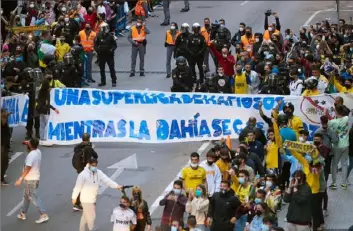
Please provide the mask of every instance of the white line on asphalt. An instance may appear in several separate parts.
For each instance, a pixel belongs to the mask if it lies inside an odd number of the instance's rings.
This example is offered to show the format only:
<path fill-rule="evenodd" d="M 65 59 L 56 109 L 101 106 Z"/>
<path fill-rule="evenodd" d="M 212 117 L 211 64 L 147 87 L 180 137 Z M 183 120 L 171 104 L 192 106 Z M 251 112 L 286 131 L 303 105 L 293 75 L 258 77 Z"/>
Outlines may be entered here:
<path fill-rule="evenodd" d="M 320 10 L 313 13 L 304 24 L 304 26 L 308 26 L 310 23 L 316 16 L 317 15 L 322 12 L 335 11 L 336 9 L 337 8 L 332 8 L 330 9 Z"/>
<path fill-rule="evenodd" d="M 7 215 L 7 216 L 11 216 L 20 209 L 23 203 L 23 199 L 19 204 L 14 207 Z"/>
<path fill-rule="evenodd" d="M 174 178 L 164 190 L 160 196 L 155 200 L 150 208 L 150 214 L 152 215 L 159 206 L 159 202 L 164 198 L 164 196 L 172 190 L 174 181 L 175 180 Z M 197 151 L 200 155 L 201 156 L 204 151 L 211 143 L 212 142 L 206 142 L 208 143 L 203 143 L 199 149 Z M 181 171 L 177 174 L 176 179 L 179 176 Z M 187 165 L 189 162 L 188 160 L 188 162 Z"/>
<path fill-rule="evenodd" d="M 245 1 L 240 4 L 242 6 L 249 2 L 250 1 Z"/>
<path fill-rule="evenodd" d="M 24 153 L 22 152 L 16 152 L 13 156 L 12 155 L 10 160 L 9 163 L 10 164 L 14 161 L 21 155 Z"/>

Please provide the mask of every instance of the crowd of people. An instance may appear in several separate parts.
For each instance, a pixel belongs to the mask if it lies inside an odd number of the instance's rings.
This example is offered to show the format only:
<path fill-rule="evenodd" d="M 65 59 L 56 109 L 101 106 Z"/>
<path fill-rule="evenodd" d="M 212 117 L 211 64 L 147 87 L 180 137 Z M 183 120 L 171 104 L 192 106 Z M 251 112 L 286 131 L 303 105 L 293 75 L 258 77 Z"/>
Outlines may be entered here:
<path fill-rule="evenodd" d="M 160 206 L 164 207 L 161 222 L 156 229 L 166 231 L 198 230 L 225 231 L 279 231 L 277 212 L 287 208 L 287 231 L 324 230 L 325 218 L 329 213 L 327 188 L 338 190 L 337 180 L 338 164 L 341 163 L 342 174 L 340 188 L 345 191 L 349 185 L 348 177 L 353 167 L 353 130 L 349 118 L 351 111 L 344 104 L 342 97 L 336 96 L 334 109 L 335 118 L 331 119 L 328 108 L 321 118 L 321 128 L 316 131 L 311 142 L 300 118 L 296 116 L 293 104 L 285 103 L 282 114 L 279 110 L 280 101 L 270 115 L 265 115 L 260 104 L 259 114 L 270 127 L 266 132 L 256 127 L 256 117 L 251 117 L 239 136 L 239 145 L 233 150 L 229 142 L 222 141 L 207 152 L 206 160 L 201 161 L 198 153 L 190 154 L 190 165 L 183 169 L 179 179 L 174 182 L 172 191 L 160 201 Z M 278 14 L 269 10 L 265 12 L 264 32 L 254 33 L 251 27 L 242 21 L 233 36 L 224 19 L 213 22 L 205 17 L 203 27 L 198 23 L 192 24 L 192 32 L 188 23 L 182 23 L 179 30 L 178 23 L 167 20 L 162 25 L 171 25 L 166 34 L 166 77 L 173 80 L 171 92 L 190 92 L 194 91 L 217 93 L 291 95 L 308 97 L 327 93 L 353 93 L 353 24 L 341 18 L 337 25 L 326 20 L 311 26 L 301 28 L 298 35 L 290 29 L 282 30 Z M 118 9 L 125 3 L 114 0 L 105 1 L 79 2 L 75 5 L 68 1 L 61 0 L 57 2 L 46 1 L 43 5 L 29 1 L 18 16 L 14 10 L 10 18 L 0 18 L 8 29 L 2 35 L 2 56 L 1 65 L 3 96 L 19 93 L 27 93 L 30 99 L 26 138 L 30 153 L 26 160 L 26 167 L 15 185 L 19 185 L 24 181 L 26 185 L 25 202 L 18 219 L 25 220 L 30 200 L 34 201 L 41 213 L 38 223 L 47 222 L 49 218 L 36 193 L 41 155 L 37 145 L 50 145 L 46 140 L 48 116 L 51 112 L 60 113 L 50 102 L 50 89 L 65 87 L 86 87 L 95 82 L 92 76 L 92 61 L 96 52 L 101 76 L 100 87 L 106 86 L 105 63 L 109 66 L 113 88 L 117 83 L 114 66 L 114 52 L 117 47 L 116 36 L 123 36 L 124 28 L 117 28 Z M 100 182 L 119 190 L 124 189 L 97 169 L 98 155 L 92 147 L 88 134 L 84 134 L 82 143 L 75 148 L 73 164 L 79 174 L 72 196 L 75 211 L 83 211 L 80 227 L 80 231 L 95 229 L 95 204 Z M 115 230 L 151 230 L 152 224 L 147 202 L 143 199 L 141 189 L 135 186 L 131 198 L 124 196 L 112 215 Z M 129 32 L 127 38 L 132 45 L 131 70 L 130 77 L 135 76 L 136 59 L 138 54 L 140 59 L 140 75 L 144 76 L 144 58 L 147 41 L 146 37 L 150 32 L 146 25 L 149 9 L 146 1 L 137 1 L 135 14 L 140 17 Z M 5 175 L 8 165 L 12 131 L 7 124 L 8 111 L 1 110 L 1 132 L 2 184 L 7 185 Z M 282 142 L 290 140 L 311 144 L 318 156 L 286 149 Z M 18 29 L 24 26 L 45 26 L 29 33 Z M 214 72 L 209 64 L 210 55 L 216 67 Z M 171 68 L 172 56 L 176 62 L 176 68 Z M 188 0 L 183 11 L 189 11 Z M 185 225 L 184 213 L 189 215 Z M 268 22 L 273 15 L 275 22 Z M 330 173 L 332 179 L 327 187 Z M 17 28 L 18 33 L 10 28 Z"/>

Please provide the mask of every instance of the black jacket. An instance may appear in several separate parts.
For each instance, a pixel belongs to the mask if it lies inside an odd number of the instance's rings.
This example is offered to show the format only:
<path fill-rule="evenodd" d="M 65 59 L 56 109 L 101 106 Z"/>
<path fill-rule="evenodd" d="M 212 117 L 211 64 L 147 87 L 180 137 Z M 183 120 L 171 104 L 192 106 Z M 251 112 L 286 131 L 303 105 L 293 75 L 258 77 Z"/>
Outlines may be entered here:
<path fill-rule="evenodd" d="M 109 33 L 103 34 L 101 31 L 96 37 L 94 44 L 94 47 L 98 54 L 103 56 L 107 55 L 112 56 L 110 55 L 114 55 L 114 52 L 117 47 L 117 45 L 116 40 L 115 40 L 113 35 Z"/>
<path fill-rule="evenodd" d="M 84 169 L 89 159 L 93 157 L 93 158 L 98 159 L 98 155 L 92 147 L 92 144 L 90 143 L 83 143 L 83 142 L 75 146 L 74 151 L 74 153 L 81 152 L 79 151 L 84 150 L 85 157 L 84 158 L 86 162 L 86 163 L 81 166 L 81 169 L 77 170 L 78 173 L 82 172 Z"/>
<path fill-rule="evenodd" d="M 211 199 L 210 202 L 208 213 L 208 217 L 212 218 L 213 219 L 212 223 L 211 230 L 225 231 L 232 230 L 234 229 L 234 225 L 230 221 L 232 217 L 236 217 L 236 212 L 240 205 L 241 204 L 239 200 L 235 195 L 234 197 L 234 192 L 230 191 L 228 191 L 225 195 L 221 195 L 221 193 L 219 192 L 215 193 Z"/>
<path fill-rule="evenodd" d="M 265 175 L 265 169 L 263 165 L 262 166 L 262 162 L 258 155 L 252 152 L 249 152 L 248 157 L 250 159 L 254 162 L 255 167 L 254 172 L 255 174 L 259 174 L 262 177 L 266 176 Z"/>
<path fill-rule="evenodd" d="M 176 58 L 180 56 L 182 56 L 187 59 L 190 56 L 189 43 L 190 42 L 189 39 L 190 34 L 188 33 L 182 33 L 176 38 L 175 45 L 174 58 Z"/>
<path fill-rule="evenodd" d="M 311 222 L 312 215 L 311 204 L 311 198 L 312 194 L 310 186 L 305 182 L 305 183 L 299 186 L 297 192 L 293 192 L 290 194 L 285 193 L 283 198 L 284 202 L 290 203 L 288 209 L 287 215 L 286 217 L 288 222 L 295 224 L 302 225 L 309 225 Z"/>
<path fill-rule="evenodd" d="M 254 130 L 256 138 L 256 140 L 260 141 L 263 145 L 266 145 L 267 141 L 267 140 L 263 132 L 260 128 L 255 128 L 251 130 L 253 130 Z M 241 132 L 239 136 L 239 142 L 241 142 L 245 141 L 245 137 L 246 138 L 248 133 L 251 129 L 247 126 L 241 131 Z"/>

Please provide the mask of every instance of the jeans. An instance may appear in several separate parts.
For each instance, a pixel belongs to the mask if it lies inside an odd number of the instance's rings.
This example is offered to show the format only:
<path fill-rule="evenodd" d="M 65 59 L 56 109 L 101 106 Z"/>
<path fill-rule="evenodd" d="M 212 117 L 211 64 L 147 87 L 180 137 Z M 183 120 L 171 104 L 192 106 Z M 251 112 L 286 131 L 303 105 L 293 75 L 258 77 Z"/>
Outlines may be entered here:
<path fill-rule="evenodd" d="M 32 202 L 38 209 L 40 213 L 41 214 L 45 214 L 46 212 L 41 200 L 39 197 L 38 192 L 39 181 L 35 180 L 30 180 L 32 181 L 24 181 L 25 186 L 24 191 L 24 197 L 22 209 L 21 211 L 25 214 L 27 213 L 29 206 L 30 202 L 32 201 Z"/>
<path fill-rule="evenodd" d="M 337 170 L 337 166 L 340 161 L 341 161 L 342 173 L 342 184 L 347 184 L 347 177 L 348 163 L 348 159 L 349 147 L 346 147 L 342 148 L 334 148 L 334 155 L 332 164 L 332 168 L 331 172 L 332 176 L 332 184 L 336 184 Z"/>
<path fill-rule="evenodd" d="M 47 140 L 47 127 L 49 116 L 49 115 L 44 114 L 40 114 L 40 139 L 43 140 Z"/>
<path fill-rule="evenodd" d="M 197 224 L 196 227 L 197 228 L 201 230 L 202 231 L 207 231 L 207 227 L 203 224 Z"/>
<path fill-rule="evenodd" d="M 83 209 L 81 218 L 80 223 L 80 231 L 86 231 L 86 225 L 88 226 L 88 230 L 91 231 L 93 231 L 95 228 L 96 210 L 96 205 L 93 203 L 82 203 L 82 207 Z"/>
<path fill-rule="evenodd" d="M 234 231 L 243 231 L 246 225 L 248 216 L 246 213 L 245 215 L 243 215 L 238 219 L 237 219 L 235 224 Z"/>
<path fill-rule="evenodd" d="M 87 73 L 87 75 L 85 76 L 87 80 L 92 80 L 92 66 L 93 56 L 93 52 L 85 52 L 85 54 L 87 57 L 86 67 L 85 74 Z"/>
<path fill-rule="evenodd" d="M 349 177 L 350 173 L 353 168 L 353 156 L 349 156 L 349 165 L 347 171 L 347 180 Z"/>

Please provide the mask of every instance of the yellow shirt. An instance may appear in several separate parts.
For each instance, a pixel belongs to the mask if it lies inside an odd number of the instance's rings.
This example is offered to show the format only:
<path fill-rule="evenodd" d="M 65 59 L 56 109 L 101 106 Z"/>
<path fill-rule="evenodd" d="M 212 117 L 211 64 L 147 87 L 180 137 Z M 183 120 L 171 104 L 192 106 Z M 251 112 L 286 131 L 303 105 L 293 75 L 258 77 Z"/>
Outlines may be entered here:
<path fill-rule="evenodd" d="M 304 129 L 302 120 L 297 116 L 293 116 L 292 119 L 289 119 L 288 126 L 288 127 L 292 128 L 296 133 L 298 139 L 299 136 L 299 132 Z"/>
<path fill-rule="evenodd" d="M 234 192 L 237 192 L 240 185 L 238 179 L 236 175 L 235 176 L 231 176 L 231 183 L 232 181 L 231 185 L 231 189 L 232 188 Z"/>
<path fill-rule="evenodd" d="M 320 91 L 316 89 L 314 90 L 307 90 L 309 89 L 305 90 L 302 94 L 302 96 L 304 96 L 308 97 L 313 96 L 320 95 Z"/>
<path fill-rule="evenodd" d="M 339 91 L 337 92 L 344 93 L 353 93 L 353 88 L 348 89 L 340 84 L 336 79 L 336 76 L 334 79 L 334 84 L 335 88 Z"/>
<path fill-rule="evenodd" d="M 279 133 L 279 129 L 277 123 L 274 123 L 273 125 L 275 140 L 275 142 L 270 142 L 267 146 L 266 150 L 267 152 L 265 162 L 266 160 L 266 168 L 278 168 L 278 151 L 282 143 L 282 141 L 281 137 Z"/>
<path fill-rule="evenodd" d="M 303 171 L 306 175 L 306 179 L 308 184 L 311 188 L 313 194 L 318 193 L 319 193 L 320 185 L 320 173 L 316 174 L 311 173 L 309 164 L 305 158 L 304 159 L 303 155 L 295 151 L 291 151 L 292 154 L 298 161 L 303 167 Z"/>
<path fill-rule="evenodd" d="M 236 194 L 239 199 L 241 203 L 245 203 L 249 202 L 251 194 L 252 194 L 252 186 L 249 182 L 247 186 L 248 187 L 243 187 L 241 184 L 236 192 Z"/>
<path fill-rule="evenodd" d="M 190 191 L 195 191 L 198 185 L 203 184 L 206 179 L 206 170 L 202 167 L 199 166 L 197 169 L 193 169 L 190 167 L 186 167 L 182 169 L 181 176 L 184 182 L 184 186 L 185 190 Z"/>
<path fill-rule="evenodd" d="M 220 171 L 222 175 L 222 180 L 228 180 L 228 175 L 229 175 L 227 171 L 231 168 L 231 163 L 229 162 L 225 162 L 221 159 L 219 159 L 216 163 L 216 164 L 220 170 Z"/>
<path fill-rule="evenodd" d="M 247 94 L 247 81 L 245 73 L 240 74 L 242 75 L 235 75 L 234 78 L 234 86 L 235 94 Z"/>
<path fill-rule="evenodd" d="M 57 61 L 62 62 L 63 60 L 64 55 L 69 52 L 70 52 L 71 48 L 67 43 L 59 41 L 60 40 L 57 40 L 56 47 L 57 48 L 56 51 Z"/>
<path fill-rule="evenodd" d="M 280 203 L 281 199 L 281 190 L 277 187 L 273 190 L 272 190 L 269 192 L 268 193 L 265 200 L 266 204 L 269 206 L 272 211 L 277 211 L 279 203 Z"/>

